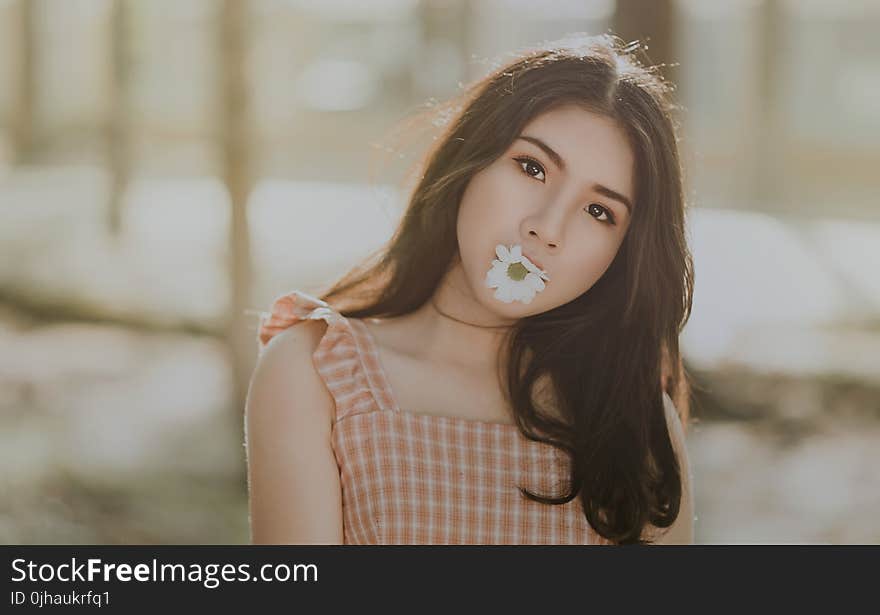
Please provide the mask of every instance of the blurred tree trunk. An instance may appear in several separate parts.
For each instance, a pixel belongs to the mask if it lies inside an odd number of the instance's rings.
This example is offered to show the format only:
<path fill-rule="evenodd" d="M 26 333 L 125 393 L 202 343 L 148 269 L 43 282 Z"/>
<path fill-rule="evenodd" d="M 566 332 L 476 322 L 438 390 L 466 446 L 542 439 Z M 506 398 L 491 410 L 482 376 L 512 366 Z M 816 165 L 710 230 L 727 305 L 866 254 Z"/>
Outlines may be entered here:
<path fill-rule="evenodd" d="M 426 80 L 420 82 L 422 89 L 411 94 L 417 98 L 422 98 L 426 96 L 445 98 L 451 89 L 461 82 L 468 81 L 472 78 L 469 60 L 471 51 L 471 4 L 465 0 L 424 0 L 419 6 L 419 17 L 423 40 L 422 48 L 424 55 L 415 63 L 414 70 L 440 72 L 445 78 L 449 74 L 444 72 L 448 67 L 434 65 L 439 61 L 448 62 L 451 56 L 444 53 L 445 49 L 454 50 L 460 59 L 458 75 L 452 83 L 444 81 Z"/>
<path fill-rule="evenodd" d="M 220 38 L 221 80 L 223 108 L 220 115 L 224 166 L 223 172 L 230 199 L 231 213 L 229 262 L 230 274 L 230 311 L 228 320 L 227 337 L 233 370 L 235 407 L 243 410 L 250 374 L 256 354 L 256 335 L 245 316 L 250 300 L 251 269 L 247 212 L 247 201 L 252 185 L 250 162 L 250 129 L 248 121 L 248 110 L 246 68 L 246 43 L 248 13 L 246 0 L 224 0 L 221 13 L 221 34 Z"/>
<path fill-rule="evenodd" d="M 653 64 L 668 64 L 676 62 L 675 55 L 675 13 L 674 0 L 617 0 L 613 23 L 614 33 L 628 42 L 638 40 L 647 46 L 647 54 Z M 676 83 L 678 77 L 676 67 L 664 66 L 661 71 L 664 77 Z"/>
<path fill-rule="evenodd" d="M 785 159 L 783 143 L 784 134 L 776 113 L 779 98 L 778 85 L 777 59 L 784 43 L 779 41 L 783 30 L 779 2 L 775 0 L 764 0 L 760 5 L 760 46 L 759 61 L 755 69 L 758 74 L 758 92 L 757 141 L 755 151 L 761 153 L 752 158 L 753 165 L 752 172 L 754 176 L 752 196 L 755 202 L 768 209 L 778 207 L 778 200 L 785 196 L 779 188 L 784 182 L 779 181 L 785 176 L 784 167 L 779 163 Z"/>
<path fill-rule="evenodd" d="M 34 151 L 34 106 L 36 102 L 36 9 L 34 0 L 20 0 L 17 4 L 19 29 L 18 34 L 19 51 L 18 55 L 17 92 L 12 118 L 13 136 L 13 156 L 16 164 L 25 164 L 31 161 Z"/>
<path fill-rule="evenodd" d="M 110 21 L 111 51 L 111 74 L 109 112 L 106 128 L 107 152 L 107 164 L 111 178 L 111 186 L 109 198 L 108 219 L 109 230 L 116 234 L 120 228 L 124 193 L 129 181 L 130 173 L 130 164 L 128 142 L 128 80 L 129 70 L 127 16 L 127 0 L 112 0 Z"/>

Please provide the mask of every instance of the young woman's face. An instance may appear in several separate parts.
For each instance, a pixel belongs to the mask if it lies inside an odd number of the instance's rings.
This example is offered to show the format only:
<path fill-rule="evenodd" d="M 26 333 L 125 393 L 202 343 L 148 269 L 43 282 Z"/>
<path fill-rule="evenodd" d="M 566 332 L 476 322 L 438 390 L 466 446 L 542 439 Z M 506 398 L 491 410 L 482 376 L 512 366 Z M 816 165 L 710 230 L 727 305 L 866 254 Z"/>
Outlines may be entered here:
<path fill-rule="evenodd" d="M 457 221 L 457 234 L 463 272 L 476 300 L 501 317 L 519 318 L 543 312 L 573 300 L 593 286 L 611 264 L 629 228 L 634 192 L 634 156 L 624 132 L 613 120 L 572 105 L 552 110 L 534 118 L 501 157 L 471 179 L 462 198 Z M 496 297 L 497 289 L 487 285 L 487 275 L 497 257 L 497 244 L 521 246 L 522 253 L 547 274 L 548 279 L 527 304 L 520 300 L 506 302 Z M 525 268 L 510 269 L 514 278 L 504 278 L 505 284 L 523 275 Z M 495 263 L 495 276 L 508 268 Z"/>

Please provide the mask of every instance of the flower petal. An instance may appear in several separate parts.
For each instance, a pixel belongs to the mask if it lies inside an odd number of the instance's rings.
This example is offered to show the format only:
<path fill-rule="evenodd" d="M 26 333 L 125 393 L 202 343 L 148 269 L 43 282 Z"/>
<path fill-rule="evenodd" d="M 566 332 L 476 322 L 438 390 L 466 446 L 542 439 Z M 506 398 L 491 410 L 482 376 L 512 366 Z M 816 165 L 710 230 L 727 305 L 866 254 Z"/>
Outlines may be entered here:
<path fill-rule="evenodd" d="M 539 292 L 545 289 L 545 284 L 541 278 L 537 274 L 533 273 L 528 273 L 524 281 L 535 291 Z"/>
<path fill-rule="evenodd" d="M 486 284 L 490 287 L 496 287 L 504 284 L 504 279 L 505 277 L 504 270 L 496 267 L 494 267 L 487 272 L 486 280 Z"/>
<path fill-rule="evenodd" d="M 502 244 L 498 244 L 495 249 L 496 254 L 502 262 L 508 262 L 510 259 L 510 254 L 506 246 Z"/>
<path fill-rule="evenodd" d="M 515 261 L 521 261 L 522 257 L 522 247 L 518 244 L 514 244 L 510 252 L 511 256 L 511 260 Z"/>
<path fill-rule="evenodd" d="M 530 303 L 533 298 L 535 294 L 533 289 L 529 285 L 525 283 L 519 283 L 516 288 L 515 294 L 516 299 L 524 303 Z"/>
<path fill-rule="evenodd" d="M 511 299 L 515 301 L 520 299 L 521 291 L 518 284 L 510 286 L 510 295 Z"/>
<path fill-rule="evenodd" d="M 522 255 L 520 260 L 523 264 L 528 270 L 537 274 L 541 271 L 536 265 L 529 260 L 526 256 Z"/>
<path fill-rule="evenodd" d="M 512 287 L 509 285 L 500 285 L 494 296 L 505 303 L 511 303 L 514 299 L 512 293 Z"/>

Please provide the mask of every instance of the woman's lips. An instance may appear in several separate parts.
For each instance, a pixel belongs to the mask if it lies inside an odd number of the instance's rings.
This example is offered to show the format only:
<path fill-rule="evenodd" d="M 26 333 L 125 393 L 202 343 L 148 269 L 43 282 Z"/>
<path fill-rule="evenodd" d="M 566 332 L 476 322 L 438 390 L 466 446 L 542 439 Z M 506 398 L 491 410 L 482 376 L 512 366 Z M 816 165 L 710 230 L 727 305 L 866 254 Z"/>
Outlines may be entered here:
<path fill-rule="evenodd" d="M 545 270 L 541 263 L 528 254 L 524 252 L 522 254 L 531 262 L 536 266 L 543 271 L 545 271 Z"/>

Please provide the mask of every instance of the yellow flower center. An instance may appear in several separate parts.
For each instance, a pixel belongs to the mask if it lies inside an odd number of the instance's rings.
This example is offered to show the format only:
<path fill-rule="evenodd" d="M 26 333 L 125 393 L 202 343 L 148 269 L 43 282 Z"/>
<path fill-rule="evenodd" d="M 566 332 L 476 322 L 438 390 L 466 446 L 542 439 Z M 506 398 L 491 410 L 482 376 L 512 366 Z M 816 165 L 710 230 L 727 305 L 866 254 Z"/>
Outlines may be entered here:
<path fill-rule="evenodd" d="M 507 274 L 510 279 L 517 281 L 522 281 L 526 276 L 529 272 L 524 265 L 520 262 L 516 262 L 509 265 L 507 269 Z"/>

